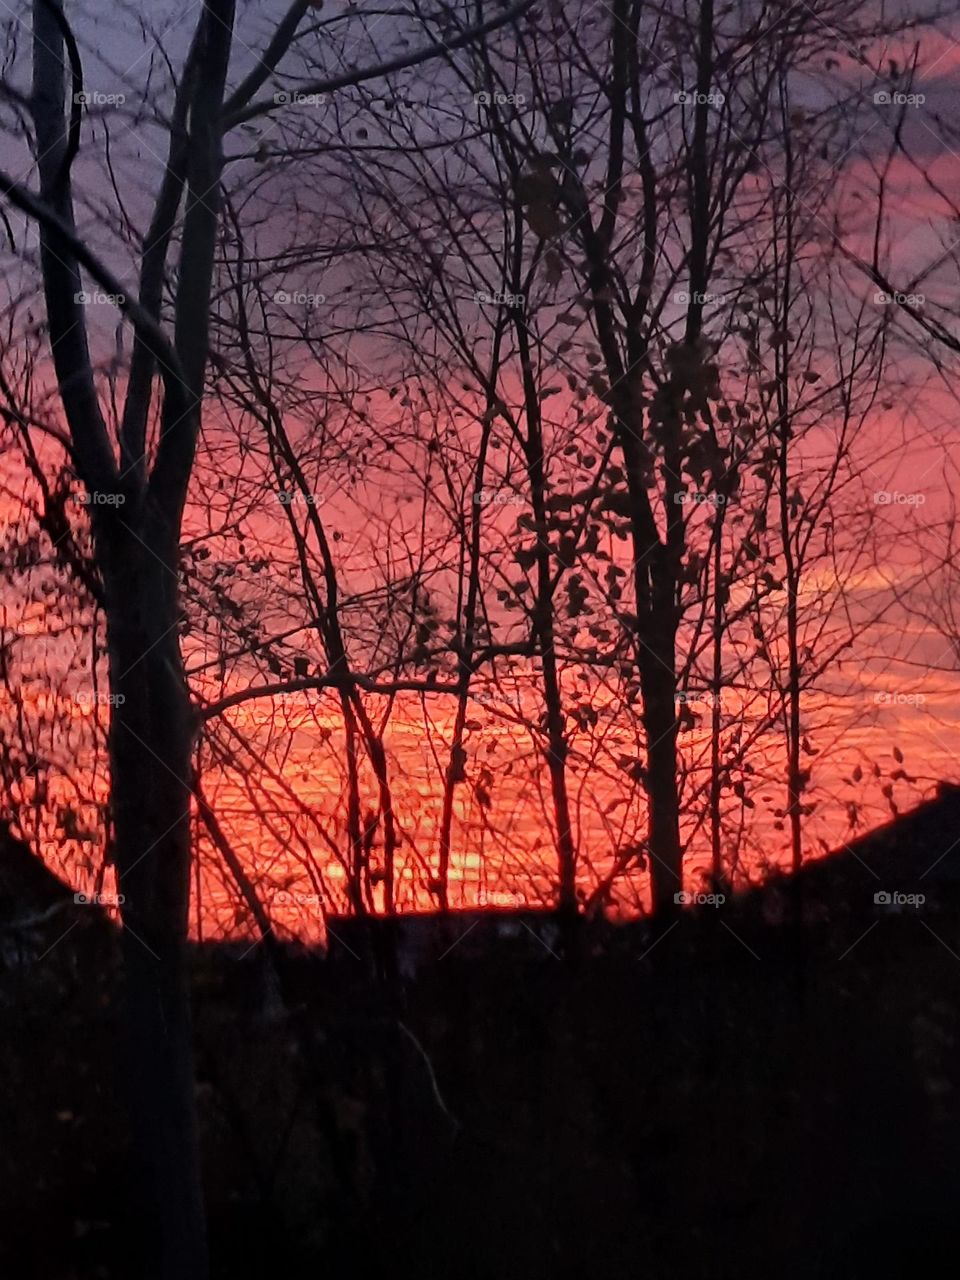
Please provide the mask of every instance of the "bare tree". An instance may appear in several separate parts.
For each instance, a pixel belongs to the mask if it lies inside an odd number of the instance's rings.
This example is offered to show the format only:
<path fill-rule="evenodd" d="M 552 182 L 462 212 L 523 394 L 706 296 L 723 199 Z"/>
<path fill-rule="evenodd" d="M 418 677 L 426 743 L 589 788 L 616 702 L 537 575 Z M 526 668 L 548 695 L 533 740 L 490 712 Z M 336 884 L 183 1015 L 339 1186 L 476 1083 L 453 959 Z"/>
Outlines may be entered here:
<path fill-rule="evenodd" d="M 167 155 L 148 226 L 133 239 L 140 281 L 134 298 L 80 225 L 76 210 L 75 170 L 82 148 L 85 88 L 80 43 L 57 0 L 37 0 L 33 7 L 33 82 L 28 95 L 11 87 L 8 96 L 28 109 L 39 183 L 36 193 L 5 173 L 0 188 L 7 201 L 38 226 L 44 304 L 54 371 L 65 422 L 70 463 L 90 497 L 95 566 L 102 589 L 111 694 L 110 797 L 113 844 L 124 907 L 124 959 L 127 993 L 128 1082 L 136 1140 L 146 1180 L 145 1268 L 163 1277 L 202 1277 L 207 1269 L 192 1065 L 186 946 L 191 878 L 191 798 L 194 792 L 193 757 L 199 721 L 189 695 L 180 652 L 180 544 L 206 393 L 211 310 L 221 219 L 225 136 L 242 124 L 275 111 L 280 95 L 260 96 L 292 51 L 311 4 L 296 0 L 277 23 L 252 67 L 229 89 L 235 14 L 233 0 L 207 0 L 199 16 L 167 111 L 155 112 L 167 134 Z M 101 396 L 86 314 L 85 273 L 134 327 L 133 351 L 118 420 L 110 425 Z M 365 67 L 308 75 L 298 92 L 325 93 L 436 57 L 442 46 L 432 40 L 418 49 Z M 443 47 L 459 47 L 515 17 L 523 6 L 470 28 L 443 14 L 448 30 Z"/>

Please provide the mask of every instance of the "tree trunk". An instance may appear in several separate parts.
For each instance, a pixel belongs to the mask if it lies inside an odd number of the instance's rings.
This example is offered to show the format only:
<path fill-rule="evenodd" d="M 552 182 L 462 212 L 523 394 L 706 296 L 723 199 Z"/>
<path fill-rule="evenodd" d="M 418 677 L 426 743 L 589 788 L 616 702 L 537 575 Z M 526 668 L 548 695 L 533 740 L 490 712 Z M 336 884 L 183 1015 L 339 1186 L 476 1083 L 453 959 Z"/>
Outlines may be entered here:
<path fill-rule="evenodd" d="M 711 864 L 712 888 L 715 892 L 725 881 L 722 853 L 722 823 L 721 730 L 722 726 L 721 705 L 721 692 L 723 681 L 724 612 L 727 594 L 723 579 L 723 535 L 725 507 L 721 506 L 717 514 L 714 531 L 712 576 L 714 609 L 711 627 L 712 660 L 711 697 L 710 778 L 709 804 L 711 837 Z"/>
<path fill-rule="evenodd" d="M 110 740 L 115 854 L 122 905 L 126 1013 L 125 1078 L 130 1108 L 143 1228 L 139 1233 L 146 1256 L 138 1260 L 140 1272 L 156 1280 L 205 1280 L 208 1270 L 195 1098 L 189 994 L 188 939 L 193 728 L 177 635 L 176 551 L 148 545 L 118 517 L 107 536 L 101 531 L 113 715 Z"/>
<path fill-rule="evenodd" d="M 653 616 L 649 633 L 642 638 L 639 672 L 643 707 L 642 718 L 647 749 L 646 786 L 648 801 L 648 838 L 653 912 L 657 915 L 669 914 L 676 909 L 676 896 L 682 889 L 682 853 L 679 819 L 675 655 L 675 635 L 669 619 Z"/>
<path fill-rule="evenodd" d="M 547 484 L 544 461 L 544 444 L 540 400 L 526 326 L 518 313 L 515 317 L 515 329 L 521 364 L 527 431 L 523 444 L 536 540 L 536 594 L 531 614 L 531 624 L 541 662 L 547 742 L 544 754 L 548 767 L 556 828 L 556 847 L 558 866 L 557 911 L 566 929 L 571 929 L 578 913 L 577 886 L 576 882 L 578 855 L 572 827 L 566 769 L 569 748 L 566 737 L 563 696 L 555 651 L 556 619 L 546 504 Z M 515 214 L 517 255 L 522 243 L 522 217 L 518 208 Z M 513 287 L 518 293 L 522 290 L 519 259 L 514 258 Z"/>
<path fill-rule="evenodd" d="M 652 911 L 657 916 L 669 915 L 678 908 L 676 895 L 682 891 L 682 848 L 680 836 L 680 800 L 677 709 L 676 640 L 678 624 L 677 578 L 683 533 L 676 479 L 668 487 L 665 504 L 668 522 L 666 542 L 661 539 L 654 524 L 645 486 L 642 447 L 642 425 L 626 394 L 618 424 L 631 501 L 631 530 L 636 608 L 636 660 L 642 703 L 642 720 L 647 755 L 645 781 L 648 806 L 647 841 L 651 880 Z M 671 475 L 679 477 L 680 467 L 674 464 Z"/>

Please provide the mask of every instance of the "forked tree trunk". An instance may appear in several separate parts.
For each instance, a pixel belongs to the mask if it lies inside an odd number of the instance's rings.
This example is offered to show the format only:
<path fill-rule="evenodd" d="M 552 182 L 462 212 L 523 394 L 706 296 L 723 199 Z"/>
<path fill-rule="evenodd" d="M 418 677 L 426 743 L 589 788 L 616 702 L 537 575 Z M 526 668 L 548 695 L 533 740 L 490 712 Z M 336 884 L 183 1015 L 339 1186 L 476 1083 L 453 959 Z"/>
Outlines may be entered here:
<path fill-rule="evenodd" d="M 156 1280 L 206 1280 L 208 1268 L 200 1177 L 186 969 L 190 858 L 189 821 L 192 727 L 177 638 L 179 527 L 197 427 L 204 366 L 213 234 L 188 210 L 180 281 L 200 279 L 193 310 L 202 320 L 196 341 L 182 344 L 194 358 L 188 402 L 183 399 L 184 380 L 171 377 L 175 355 L 167 359 L 164 425 L 168 444 L 159 496 L 143 484 L 143 466 L 117 468 L 113 444 L 101 413 L 86 332 L 69 170 L 80 139 L 76 92 L 72 95 L 69 126 L 64 122 L 68 58 L 73 89 L 78 85 L 80 56 L 58 5 L 39 0 L 34 9 L 34 73 L 32 105 L 37 136 L 42 197 L 51 220 L 41 220 L 42 272 L 54 367 L 73 442 L 73 461 L 90 494 L 109 501 L 92 503 L 96 560 L 103 584 L 112 700 L 110 741 L 114 852 L 122 896 L 126 1060 L 124 1072 L 141 1194 L 139 1220 L 131 1225 L 142 1254 L 130 1263 L 130 1273 Z M 200 144 L 190 177 L 191 187 L 208 194 L 202 217 L 215 225 L 215 182 L 206 177 L 218 153 L 209 140 L 211 112 L 199 93 L 193 110 Z M 204 89 L 221 95 L 224 58 L 209 57 Z M 205 17 L 206 33 L 224 30 L 224 15 L 217 26 Z"/>
<path fill-rule="evenodd" d="M 71 462 L 88 492 L 105 500 L 92 505 L 97 564 L 104 588 L 112 704 L 110 741 L 114 852 L 123 904 L 127 1050 L 126 1076 L 142 1182 L 143 1254 L 128 1272 L 158 1280 L 205 1280 L 208 1273 L 194 1091 L 187 974 L 193 724 L 178 642 L 178 585 L 180 532 L 199 431 L 208 355 L 211 292 L 219 219 L 224 130 L 269 110 L 255 100 L 295 38 L 307 0 L 292 3 L 265 50 L 223 109 L 233 32 L 234 0 L 204 0 L 170 118 L 170 148 L 151 225 L 143 244 L 138 299 L 127 298 L 120 282 L 76 232 L 70 174 L 81 145 L 83 73 L 80 51 L 58 0 L 33 0 L 33 114 L 40 199 L 3 174 L 0 190 L 39 225 L 43 283 L 52 357 L 71 442 Z M 118 442 L 103 416 L 87 334 L 80 265 L 119 298 L 137 330 Z M 167 260 L 182 204 L 172 341 L 161 316 Z M 519 8 L 445 44 L 410 56 L 411 67 L 480 36 L 520 14 Z M 160 431 L 151 449 L 147 430 L 158 374 L 163 386 Z M 370 79 L 379 69 L 361 68 L 331 86 Z"/>

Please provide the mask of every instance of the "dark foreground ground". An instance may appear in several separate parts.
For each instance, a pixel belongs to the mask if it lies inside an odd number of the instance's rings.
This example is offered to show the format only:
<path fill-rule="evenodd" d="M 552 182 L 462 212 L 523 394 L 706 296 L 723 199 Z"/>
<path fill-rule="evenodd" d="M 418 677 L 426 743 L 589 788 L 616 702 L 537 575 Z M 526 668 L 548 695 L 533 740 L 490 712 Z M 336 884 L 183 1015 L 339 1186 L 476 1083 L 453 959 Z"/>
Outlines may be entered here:
<path fill-rule="evenodd" d="M 208 954 L 197 961 L 198 1094 L 202 1111 L 212 1241 L 218 1280 L 328 1276 L 476 1280 L 694 1280 L 928 1277 L 953 1274 L 960 1185 L 958 1014 L 960 1003 L 960 923 L 954 913 L 926 921 L 907 915 L 817 925 L 797 935 L 716 911 L 705 919 L 686 918 L 659 941 L 639 928 L 621 933 L 570 965 L 545 952 L 430 963 L 403 989 L 379 989 L 356 968 L 288 959 L 295 1014 L 268 1017 L 252 995 L 262 983 L 255 961 Z M 109 981 L 47 982 L 34 970 L 28 980 L 7 973 L 0 984 L 0 1274 L 24 1280 L 133 1280 L 123 1262 L 129 1176 L 113 1063 L 114 1007 Z"/>

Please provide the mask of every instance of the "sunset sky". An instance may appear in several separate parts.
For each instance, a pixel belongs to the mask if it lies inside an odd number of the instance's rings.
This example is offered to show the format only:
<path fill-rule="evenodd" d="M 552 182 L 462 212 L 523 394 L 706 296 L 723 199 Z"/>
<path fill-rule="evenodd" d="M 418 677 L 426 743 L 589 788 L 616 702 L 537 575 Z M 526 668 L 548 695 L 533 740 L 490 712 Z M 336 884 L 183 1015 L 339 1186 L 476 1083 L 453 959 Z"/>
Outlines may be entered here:
<path fill-rule="evenodd" d="M 226 144 L 228 183 L 238 206 L 255 211 L 245 251 L 277 258 L 244 285 L 257 347 L 309 489 L 285 503 L 277 457 L 241 388 L 242 352 L 230 326 L 240 268 L 228 253 L 216 303 L 222 327 L 185 529 L 184 580 L 191 592 L 181 647 L 201 706 L 277 680 L 319 675 L 325 668 L 288 523 L 319 517 L 337 575 L 352 663 L 383 683 L 401 675 L 419 625 L 429 640 L 450 630 L 464 606 L 462 529 L 472 510 L 477 452 L 486 417 L 481 388 L 467 357 L 492 359 L 497 221 L 484 195 L 468 217 L 452 198 L 446 232 L 428 185 L 495 171 L 478 144 L 463 141 L 476 112 L 451 67 L 398 74 L 386 89 L 354 91 L 241 124 Z M 947 25 L 859 42 L 821 22 L 820 47 L 791 77 L 793 140 L 816 170 L 798 206 L 809 307 L 794 338 L 807 382 L 796 409 L 803 436 L 791 461 L 802 502 L 815 500 L 842 432 L 837 401 L 824 391 L 854 349 L 836 338 L 854 322 L 884 348 L 882 373 L 851 407 L 841 475 L 798 595 L 811 663 L 823 665 L 804 692 L 805 856 L 817 856 L 956 775 L 960 618 L 953 614 L 957 406 L 949 353 L 894 302 L 884 302 L 864 265 L 872 262 L 951 333 L 960 223 L 950 199 L 960 166 L 954 134 L 957 46 Z M 277 912 L 310 930 L 324 903 L 343 909 L 345 724 L 335 691 L 293 690 L 226 709 L 201 753 L 205 793 L 265 895 L 302 894 L 302 913 Z M 8 576 L 2 625 L 26 682 L 5 692 L 52 766 L 42 797 L 21 777 L 20 792 L 46 856 L 69 873 L 96 880 L 103 870 L 104 732 L 110 709 L 101 650 L 92 690 L 90 609 L 72 601 L 45 545 Z M 459 906 L 488 891 L 535 901 L 550 899 L 555 872 L 552 798 L 544 769 L 539 664 L 521 654 L 497 658 L 471 691 L 463 734 L 468 773 L 453 802 L 452 898 Z M 570 800 L 585 896 L 643 836 L 642 735 L 618 644 L 613 636 L 619 606 L 610 594 L 556 646 L 566 719 Z M 136 89 L 153 53 L 133 8 L 105 15 L 95 6 L 77 21 L 92 101 L 76 175 L 85 233 L 122 281 L 134 280 L 129 236 L 102 211 L 105 143 L 131 220 L 144 216 L 164 161 L 164 124 Z M 785 857 L 783 747 L 770 662 L 781 663 L 786 595 L 777 583 L 762 588 L 767 650 L 747 653 L 751 620 L 745 616 L 721 698 L 726 752 L 752 741 L 725 798 L 725 854 L 736 875 L 753 877 Z M 537 276 L 536 374 L 542 394 L 548 483 L 571 502 L 606 479 L 609 451 L 588 316 L 569 320 L 579 296 L 574 261 Z M 363 702 L 385 749 L 398 829 L 398 904 L 428 904 L 457 708 L 449 659 L 431 677 L 448 692 L 365 693 Z M 516 427 L 496 427 L 483 489 L 484 613 L 497 643 L 518 646 L 527 630 L 515 570 L 533 580 L 525 470 Z M 705 335 L 718 345 L 725 404 L 759 391 L 763 370 L 745 360 L 747 325 L 738 298 L 762 294 L 760 210 L 772 210 L 777 177 L 766 151 L 731 203 L 745 219 L 717 260 L 717 284 L 704 312 Z M 702 647 L 680 676 L 684 862 L 692 884 L 706 871 L 711 697 Z M 1 494 L 5 544 L 29 545 L 41 496 L 16 440 L 9 441 Z M 86 308 L 104 404 L 122 399 L 129 340 L 108 301 Z M 394 248 L 405 234 L 421 247 L 422 266 L 442 247 L 464 341 L 412 301 L 432 288 Z M 739 560 L 760 482 L 747 478 L 729 513 L 730 607 L 752 609 L 761 567 Z M 6 298 L 12 340 L 35 296 L 35 234 L 16 213 Z M 46 424 L 61 429 L 46 352 L 32 340 L 9 352 Z M 663 332 L 675 333 L 687 306 L 675 260 L 686 234 L 678 213 L 661 250 Z M 207 905 L 221 924 L 232 921 L 235 890 L 204 836 L 200 841 Z M 672 101 L 685 54 L 674 42 L 651 52 L 649 109 Z M 382 847 L 382 801 L 368 757 L 358 772 L 374 864 Z M 608 905 L 631 912 L 648 899 L 639 855 L 617 874 Z M 183 56 L 190 29 L 186 6 L 150 15 L 173 61 Z M 335 155 L 344 137 L 388 166 L 351 186 Z M 351 67 L 373 47 L 381 19 L 359 20 L 334 60 Z M 512 349 L 497 374 L 497 393 L 523 416 L 520 366 Z M 597 546 L 614 573 L 630 574 L 629 546 L 609 521 Z M 324 235 L 301 183 L 330 163 Z M 271 17 L 247 5 L 235 79 Z M 0 146 L 5 168 L 29 176 L 31 159 L 10 131 Z M 692 594 L 680 628 L 681 650 L 703 624 Z M 690 507 L 691 538 L 708 537 L 712 507 Z M 84 507 L 73 480 L 65 508 L 83 541 Z M 308 80 L 309 50 L 286 69 L 288 90 Z M 372 267 L 361 243 L 367 231 L 385 246 L 385 266 Z M 57 442 L 36 433 L 44 466 L 61 466 Z M 281 636 L 270 652 L 235 653 L 254 637 Z M 588 565 L 585 590 L 607 592 L 599 560 Z M 330 31 L 353 19 L 336 3 L 322 9 Z M 623 201 L 640 201 L 639 170 L 625 176 Z M 682 135 L 666 123 L 656 145 L 664 156 Z M 600 149 L 603 131 L 584 113 L 584 138 Z M 304 158 L 292 166 L 273 157 L 301 145 Z M 425 148 L 423 164 L 403 150 L 413 139 Z M 310 547 L 310 572 L 321 573 L 321 552 Z"/>

